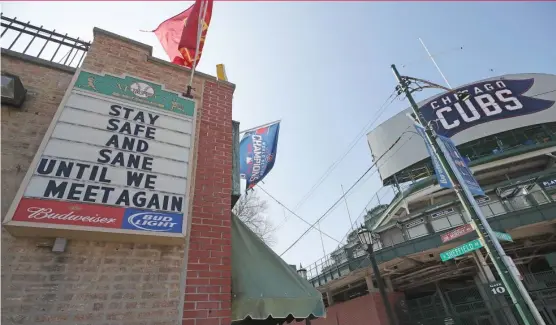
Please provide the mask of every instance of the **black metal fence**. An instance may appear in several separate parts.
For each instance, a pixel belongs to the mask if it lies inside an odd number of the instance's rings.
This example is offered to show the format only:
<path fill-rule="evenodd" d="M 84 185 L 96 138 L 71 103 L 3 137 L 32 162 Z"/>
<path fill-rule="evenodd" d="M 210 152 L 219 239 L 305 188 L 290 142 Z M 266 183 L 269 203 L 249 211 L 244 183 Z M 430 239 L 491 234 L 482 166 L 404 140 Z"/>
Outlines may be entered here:
<path fill-rule="evenodd" d="M 399 325 L 524 325 L 518 313 L 508 294 L 495 295 L 486 290 L 481 293 L 477 287 L 473 285 L 467 287 L 439 292 L 425 297 L 403 301 L 396 306 L 396 314 L 398 318 Z M 547 325 L 556 325 L 556 272 L 550 271 L 540 273 L 526 274 L 524 282 L 530 295 Z"/>
<path fill-rule="evenodd" d="M 55 29 L 51 31 L 34 25 L 17 20 L 17 17 L 11 18 L 5 16 L 1 13 L 1 25 L 3 29 L 1 35 L 2 48 L 10 50 L 67 66 L 76 68 L 80 66 L 86 54 L 90 47 L 90 42 L 71 37 L 66 34 L 57 33 Z"/>

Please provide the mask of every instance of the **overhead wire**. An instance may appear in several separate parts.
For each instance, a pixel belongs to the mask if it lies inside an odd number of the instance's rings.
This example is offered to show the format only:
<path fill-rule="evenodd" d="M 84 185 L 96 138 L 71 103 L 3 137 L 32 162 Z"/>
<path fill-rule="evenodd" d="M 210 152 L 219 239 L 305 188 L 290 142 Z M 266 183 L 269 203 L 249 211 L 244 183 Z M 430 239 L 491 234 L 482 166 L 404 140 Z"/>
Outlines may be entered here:
<path fill-rule="evenodd" d="M 350 225 L 350 231 L 349 229 L 341 240 L 342 244 L 341 242 L 338 247 L 342 247 L 344 240 L 347 240 L 348 236 L 352 232 L 351 228 L 356 225 L 358 221 L 359 217 Z M 369 205 L 377 195 L 384 187 L 383 187 L 379 189 L 372 195 L 370 200 L 368 201 L 363 210 L 358 216 L 362 215 Z M 400 145 L 392 155 L 396 153 L 408 142 L 413 138 L 413 135 L 412 135 Z M 377 199 L 380 201 L 389 193 L 386 193 Z M 379 167 L 387 163 L 391 156 L 389 158 L 382 162 L 382 163 Z M 407 130 L 400 135 L 400 139 L 406 133 L 408 133 Z M 377 169 L 376 168 L 372 175 L 371 176 L 375 173 L 376 173 Z"/>
<path fill-rule="evenodd" d="M 283 252 L 279 255 L 282 256 L 298 243 L 314 226 L 316 224 L 326 217 L 331 210 L 336 207 L 341 200 L 366 176 L 371 170 L 380 160 L 383 157 L 402 139 L 403 132 L 386 151 L 355 181 L 355 183 L 350 186 L 345 193 L 340 196 L 326 211 L 323 215 L 322 215 L 302 234 Z"/>
<path fill-rule="evenodd" d="M 335 161 L 334 161 L 309 190 L 295 206 L 294 209 L 295 210 L 299 209 L 312 195 L 316 190 L 324 181 L 339 164 L 351 151 L 365 134 L 368 130 L 380 117 L 392 103 L 395 98 L 396 92 L 395 89 L 379 108 L 377 112 L 361 130 L 350 144 L 347 150 Z"/>
<path fill-rule="evenodd" d="M 272 199 L 293 215 L 311 227 L 308 229 L 314 229 L 321 233 L 323 235 L 331 239 L 339 244 L 341 244 L 341 242 L 315 227 L 307 221 L 294 212 L 279 200 L 272 195 L 261 186 L 257 184 L 257 188 L 261 190 Z"/>
<path fill-rule="evenodd" d="M 382 161 L 382 163 L 379 167 L 380 167 L 386 163 L 387 163 L 390 158 L 400 150 L 402 149 L 404 145 L 408 143 L 413 137 L 413 135 L 408 138 L 394 151 L 390 157 L 384 161 Z M 369 205 L 374 199 L 377 195 L 384 187 L 382 187 L 376 191 L 371 197 L 371 198 L 367 203 L 359 215 L 360 216 L 363 214 Z M 341 239 L 342 243 L 344 239 L 347 238 L 348 234 L 352 231 L 351 229 L 355 226 L 358 221 L 359 217 L 350 225 L 350 230 L 347 231 L 345 236 Z M 400 135 L 400 139 L 406 132 L 407 134 L 407 129 Z M 379 201 L 385 197 L 387 193 L 381 196 L 383 197 L 378 198 Z M 372 176 L 374 173 L 370 175 Z"/>

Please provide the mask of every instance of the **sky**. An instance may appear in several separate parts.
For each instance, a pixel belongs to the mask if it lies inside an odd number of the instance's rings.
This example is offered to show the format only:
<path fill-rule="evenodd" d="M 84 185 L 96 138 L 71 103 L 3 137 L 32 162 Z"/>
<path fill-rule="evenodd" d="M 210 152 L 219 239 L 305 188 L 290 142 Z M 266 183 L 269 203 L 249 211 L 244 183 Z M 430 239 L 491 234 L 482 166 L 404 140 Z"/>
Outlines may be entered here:
<path fill-rule="evenodd" d="M 362 130 L 368 131 L 407 107 L 406 102 L 395 99 L 377 120 L 377 111 L 397 86 L 389 65 L 396 64 L 402 74 L 444 83 L 418 39 L 422 38 L 453 87 L 488 77 L 511 73 L 556 73 L 556 37 L 553 19 L 556 14 L 556 2 L 286 2 L 216 1 L 199 70 L 215 76 L 215 64 L 224 63 L 229 81 L 237 85 L 233 101 L 233 118 L 241 123 L 241 130 L 276 120 L 282 119 L 276 164 L 261 186 L 292 210 L 335 161 L 343 158 L 330 175 L 295 212 L 312 224 L 342 195 L 342 186 L 347 190 L 373 163 L 365 135 L 358 137 Z M 168 60 L 155 35 L 138 31 L 153 29 L 161 22 L 187 8 L 192 2 L 2 2 L 2 14 L 91 41 L 93 27 L 98 27 L 152 46 L 156 57 Z M 393 196 L 390 188 L 383 189 L 378 173 L 373 169 L 347 196 L 349 215 L 344 201 L 321 221 L 320 229 L 340 242 L 351 228 L 350 216 L 354 220 L 377 202 L 376 192 L 382 203 Z M 309 227 L 259 190 L 260 196 L 269 202 L 268 216 L 276 227 L 274 250 L 280 255 Z M 282 256 L 290 264 L 302 264 L 307 268 L 337 247 L 338 243 L 312 230 Z M 420 100 L 435 93 L 423 92 L 415 97 Z M 358 140 L 349 153 L 345 154 L 354 140 Z"/>

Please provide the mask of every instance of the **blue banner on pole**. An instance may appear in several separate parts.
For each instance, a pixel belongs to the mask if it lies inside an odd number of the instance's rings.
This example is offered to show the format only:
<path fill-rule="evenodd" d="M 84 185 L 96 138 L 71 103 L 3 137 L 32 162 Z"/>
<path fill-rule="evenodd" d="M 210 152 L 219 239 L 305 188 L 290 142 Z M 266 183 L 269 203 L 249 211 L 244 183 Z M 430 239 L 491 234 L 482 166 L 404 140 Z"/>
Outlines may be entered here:
<path fill-rule="evenodd" d="M 425 142 L 426 148 L 431 158 L 437 179 L 440 186 L 444 188 L 453 188 L 452 184 L 450 181 L 446 172 L 442 166 L 437 156 L 435 155 L 433 150 L 430 145 L 426 139 L 425 129 L 421 126 L 416 124 L 414 126 Z"/>
<path fill-rule="evenodd" d="M 436 140 L 443 143 L 446 151 L 444 152 L 445 158 L 451 161 L 461 176 L 463 181 L 461 186 L 466 186 L 469 190 L 474 196 L 484 196 L 485 194 L 475 178 L 472 172 L 463 158 L 460 154 L 456 147 L 455 143 L 449 138 L 442 136 L 438 135 Z"/>
<path fill-rule="evenodd" d="M 273 167 L 276 159 L 280 122 L 245 133 L 240 142 L 240 177 L 246 180 L 246 189 L 252 188 L 268 174 Z"/>

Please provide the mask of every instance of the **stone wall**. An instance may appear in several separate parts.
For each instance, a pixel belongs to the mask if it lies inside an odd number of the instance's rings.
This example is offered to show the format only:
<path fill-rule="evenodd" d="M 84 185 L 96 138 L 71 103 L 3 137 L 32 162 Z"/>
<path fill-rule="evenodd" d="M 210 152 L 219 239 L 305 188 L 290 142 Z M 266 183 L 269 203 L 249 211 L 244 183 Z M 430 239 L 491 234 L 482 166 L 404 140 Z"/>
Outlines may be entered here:
<path fill-rule="evenodd" d="M 48 323 L 65 324 L 140 325 L 154 324 L 229 325 L 231 312 L 231 231 L 230 210 L 232 171 L 232 99 L 234 85 L 203 74 L 196 74 L 194 82 L 194 95 L 198 105 L 195 145 L 196 150 L 191 161 L 194 165 L 194 177 L 190 182 L 192 197 L 188 222 L 188 245 L 175 246 L 98 242 L 70 240 L 64 253 L 53 253 L 51 249 L 54 239 L 38 238 L 14 238 L 2 229 L 2 321 L 8 324 L 27 324 Z M 22 109 L 2 107 L 2 181 L 2 219 L 9 207 L 74 73 L 72 69 L 3 50 L 2 71 L 18 74 L 28 91 L 28 97 Z M 189 70 L 152 57 L 152 47 L 95 28 L 95 38 L 83 64 L 84 69 L 118 75 L 126 74 L 165 85 L 168 90 L 183 92 L 189 79 Z"/>

